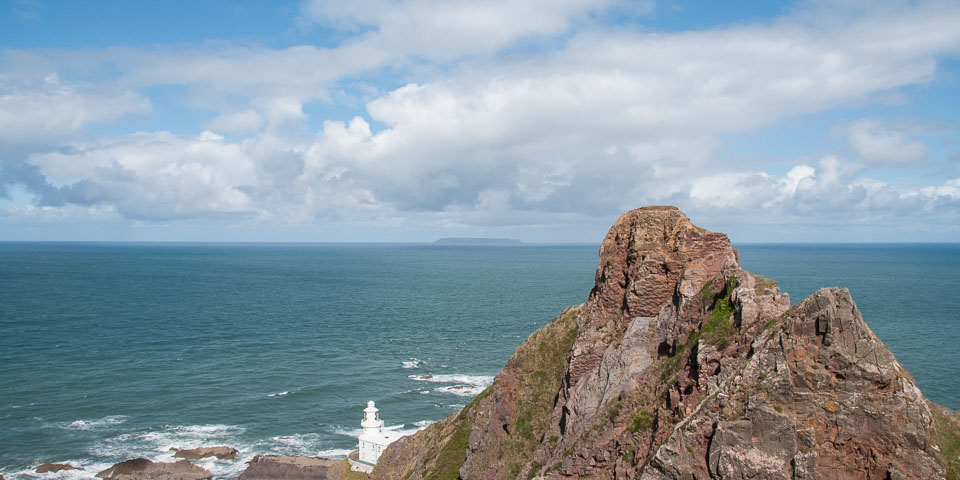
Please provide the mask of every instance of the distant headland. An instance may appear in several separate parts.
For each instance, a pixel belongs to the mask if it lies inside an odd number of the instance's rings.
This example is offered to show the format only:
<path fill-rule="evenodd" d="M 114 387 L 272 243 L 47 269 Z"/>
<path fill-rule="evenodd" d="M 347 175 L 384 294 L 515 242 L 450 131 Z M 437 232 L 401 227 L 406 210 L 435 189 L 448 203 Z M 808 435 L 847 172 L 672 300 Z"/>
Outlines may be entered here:
<path fill-rule="evenodd" d="M 483 246 L 500 246 L 521 245 L 524 243 L 519 240 L 507 238 L 466 237 L 450 237 L 446 238 L 441 238 L 435 241 L 434 244 L 443 245 Z"/>

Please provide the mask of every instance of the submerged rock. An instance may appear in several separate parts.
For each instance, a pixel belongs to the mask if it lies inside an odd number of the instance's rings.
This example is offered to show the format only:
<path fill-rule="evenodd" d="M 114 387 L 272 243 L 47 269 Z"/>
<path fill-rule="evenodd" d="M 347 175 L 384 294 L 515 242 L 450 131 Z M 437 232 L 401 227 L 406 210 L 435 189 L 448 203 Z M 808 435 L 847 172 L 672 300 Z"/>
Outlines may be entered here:
<path fill-rule="evenodd" d="M 317 457 L 282 456 L 270 455 L 258 455 L 248 462 L 248 466 L 240 476 L 238 480 L 265 480 L 286 479 L 309 480 L 325 480 L 329 478 L 327 474 L 332 474 L 335 469 L 339 473 L 338 462 L 333 460 Z"/>
<path fill-rule="evenodd" d="M 960 464 L 941 448 L 960 439 L 960 420 L 927 401 L 906 371 L 864 322 L 848 291 L 836 288 L 823 289 L 792 307 L 776 282 L 740 269 L 738 255 L 726 235 L 699 228 L 675 207 L 646 207 L 623 214 L 612 227 L 601 245 L 594 287 L 583 305 L 569 308 L 521 345 L 490 387 L 459 412 L 389 446 L 371 476 L 377 479 L 459 478 L 470 479 L 593 478 L 691 479 L 696 478 L 958 478 Z"/>
<path fill-rule="evenodd" d="M 136 480 L 148 479 L 155 480 L 206 480 L 211 478 L 211 474 L 208 470 L 192 464 L 185 459 L 174 463 L 153 462 L 145 458 L 137 458 L 115 464 L 111 467 L 96 474 L 96 477 L 107 479 Z"/>
<path fill-rule="evenodd" d="M 238 451 L 237 449 L 225 446 L 216 446 L 214 447 L 201 447 L 190 449 L 177 449 L 174 457 L 194 460 L 212 456 L 224 460 L 235 460 L 237 457 Z"/>
<path fill-rule="evenodd" d="M 38 473 L 54 473 L 58 472 L 62 470 L 84 470 L 83 468 L 74 466 L 70 464 L 50 463 L 45 463 L 38 466 L 35 470 Z"/>

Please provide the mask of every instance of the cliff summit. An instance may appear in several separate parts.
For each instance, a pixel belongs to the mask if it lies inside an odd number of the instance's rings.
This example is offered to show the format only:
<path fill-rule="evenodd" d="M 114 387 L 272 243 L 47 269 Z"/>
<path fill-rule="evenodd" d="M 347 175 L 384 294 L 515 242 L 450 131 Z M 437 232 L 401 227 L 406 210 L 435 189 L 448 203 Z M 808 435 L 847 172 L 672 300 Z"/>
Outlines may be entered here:
<path fill-rule="evenodd" d="M 531 478 L 664 479 L 855 479 L 960 478 L 960 424 L 955 415 L 927 401 L 905 369 L 866 325 L 847 289 L 826 288 L 793 305 L 775 282 L 743 270 L 727 236 L 697 227 L 676 207 L 655 206 L 633 210 L 619 217 L 602 242 L 594 286 L 584 304 L 568 308 L 519 347 L 490 387 L 459 412 L 389 446 L 371 475 L 376 479 L 527 479 Z"/>

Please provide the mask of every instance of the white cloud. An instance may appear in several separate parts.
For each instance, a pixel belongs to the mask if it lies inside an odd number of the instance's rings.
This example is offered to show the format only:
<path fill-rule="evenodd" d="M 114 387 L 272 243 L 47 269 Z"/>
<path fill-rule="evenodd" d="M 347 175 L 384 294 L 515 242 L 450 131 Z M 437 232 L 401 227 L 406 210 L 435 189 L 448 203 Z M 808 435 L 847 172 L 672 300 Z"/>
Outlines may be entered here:
<path fill-rule="evenodd" d="M 121 215 L 136 219 L 164 219 L 211 215 L 256 214 L 245 187 L 256 186 L 257 179 L 253 162 L 241 144 L 227 143 L 221 136 L 208 132 L 195 136 L 176 136 L 166 132 L 136 134 L 122 139 L 77 145 L 74 151 L 34 155 L 31 160 L 41 167 L 51 185 L 59 185 L 58 190 L 70 203 L 94 205 L 113 205 Z"/>
<path fill-rule="evenodd" d="M 263 122 L 256 110 L 252 109 L 221 114 L 210 121 L 205 123 L 204 127 L 210 130 L 231 133 L 243 133 L 258 130 L 261 126 Z"/>
<path fill-rule="evenodd" d="M 308 0 L 303 7 L 303 15 L 307 20 L 335 28 L 364 32 L 355 43 L 383 52 L 388 52 L 395 58 L 412 55 L 433 60 L 449 60 L 468 55 L 495 53 L 517 41 L 532 36 L 552 36 L 564 33 L 576 22 L 617 2 L 612 0 L 528 0 L 524 1 L 496 0 L 481 2 L 466 0 L 365 0 L 348 2 L 325 0 Z M 628 6 L 638 13 L 648 13 L 653 7 L 653 1 L 636 1 Z"/>
<path fill-rule="evenodd" d="M 909 141 L 905 135 L 901 132 L 886 128 L 875 121 L 866 120 L 854 123 L 849 130 L 849 143 L 856 154 L 865 162 L 876 165 L 899 166 L 917 165 L 924 162 L 930 153 L 928 147 L 919 141 Z"/>
<path fill-rule="evenodd" d="M 131 91 L 93 85 L 64 82 L 55 74 L 49 74 L 42 78 L 16 79 L 0 74 L 0 146 L 12 146 L 48 143 L 51 139 L 62 140 L 92 124 L 111 122 L 128 115 L 142 115 L 151 112 L 151 104 L 149 100 Z"/>
<path fill-rule="evenodd" d="M 217 134 L 181 135 L 159 132 L 73 142 L 64 150 L 30 157 L 42 172 L 28 169 L 42 203 L 97 205 L 136 220 L 225 216 L 276 222 L 312 222 L 319 218 L 373 218 L 396 226 L 418 221 L 451 226 L 545 224 L 602 218 L 647 203 L 675 203 L 691 211 L 738 218 L 760 211 L 765 219 L 898 217 L 920 209 L 935 218 L 949 218 L 957 200 L 955 180 L 926 188 L 902 187 L 871 178 L 862 165 L 918 164 L 929 154 L 923 144 L 877 123 L 858 122 L 849 129 L 851 146 L 863 162 L 857 165 L 828 155 L 818 162 L 796 161 L 784 175 L 723 159 L 721 135 L 747 131 L 804 113 L 868 104 L 877 96 L 933 79 L 939 57 L 960 52 L 959 5 L 944 3 L 898 5 L 845 11 L 843 23 L 813 22 L 807 10 L 766 24 L 737 25 L 701 31 L 653 33 L 629 27 L 600 30 L 588 20 L 607 2 L 438 2 L 409 0 L 372 5 L 368 2 L 307 2 L 303 12 L 310 20 L 353 32 L 339 47 L 304 46 L 275 49 L 214 44 L 191 48 L 117 49 L 95 53 L 95 61 L 119 65 L 115 84 L 137 88 L 159 85 L 187 85 L 193 101 L 224 108 L 203 127 L 220 133 L 247 134 L 247 138 L 227 140 Z M 395 67 L 409 83 L 381 94 L 373 87 L 365 114 L 347 122 L 327 120 L 315 136 L 307 136 L 304 106 L 313 100 L 334 101 L 336 89 L 385 67 Z M 52 125 L 44 135 L 79 131 L 90 122 L 114 120 L 142 108 L 143 99 L 122 89 L 132 97 L 77 107 L 79 121 Z M 563 40 L 544 47 L 501 53 L 539 36 Z M 419 76 L 423 62 L 437 67 Z"/>

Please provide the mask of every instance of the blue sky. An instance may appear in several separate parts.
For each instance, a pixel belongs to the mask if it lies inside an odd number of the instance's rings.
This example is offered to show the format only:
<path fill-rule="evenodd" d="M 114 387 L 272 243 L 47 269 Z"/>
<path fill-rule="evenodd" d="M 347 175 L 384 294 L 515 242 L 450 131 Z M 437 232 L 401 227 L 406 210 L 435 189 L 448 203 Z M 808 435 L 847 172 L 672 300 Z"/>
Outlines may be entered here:
<path fill-rule="evenodd" d="M 461 2 L 450 0 L 256 2 L 252 1 L 83 2 L 15 0 L 0 4 L 0 240 L 321 241 L 428 241 L 441 236 L 507 236 L 533 242 L 597 242 L 620 213 L 647 204 L 675 204 L 702 226 L 729 233 L 735 242 L 960 241 L 960 95 L 960 5 L 951 1 L 718 2 L 583 0 Z"/>

